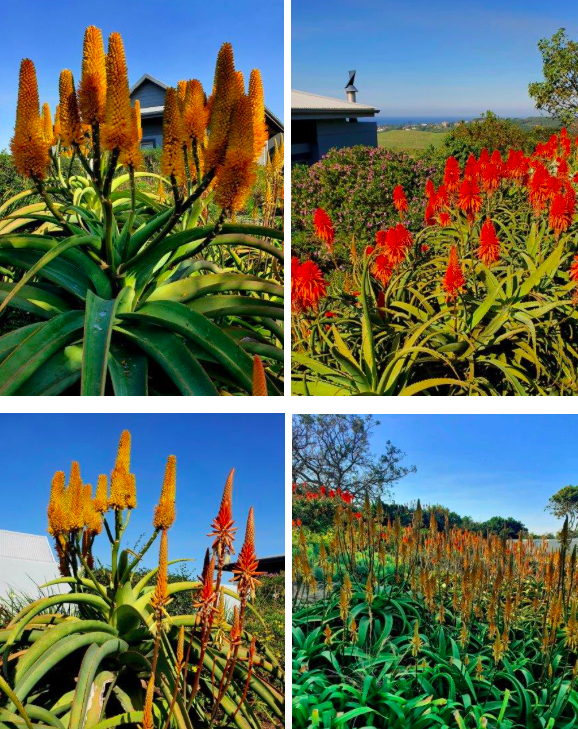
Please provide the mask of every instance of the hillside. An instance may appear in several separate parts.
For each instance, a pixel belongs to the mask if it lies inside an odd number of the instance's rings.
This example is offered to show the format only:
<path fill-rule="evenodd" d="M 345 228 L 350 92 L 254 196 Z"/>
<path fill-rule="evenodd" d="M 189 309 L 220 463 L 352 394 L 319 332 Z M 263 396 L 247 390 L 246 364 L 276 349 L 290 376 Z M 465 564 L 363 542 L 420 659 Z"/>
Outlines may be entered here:
<path fill-rule="evenodd" d="M 436 132 L 412 130 L 392 130 L 378 133 L 378 145 L 384 147 L 397 151 L 405 151 L 410 152 L 426 150 L 431 145 L 437 148 L 441 146 L 448 132 Z"/>

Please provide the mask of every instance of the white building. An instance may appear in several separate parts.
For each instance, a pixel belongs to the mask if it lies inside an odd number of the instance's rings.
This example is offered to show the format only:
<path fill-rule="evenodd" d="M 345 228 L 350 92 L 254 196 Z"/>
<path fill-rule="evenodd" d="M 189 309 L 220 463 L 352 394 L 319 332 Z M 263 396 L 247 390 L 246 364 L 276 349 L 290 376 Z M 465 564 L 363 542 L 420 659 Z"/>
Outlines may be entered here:
<path fill-rule="evenodd" d="M 47 537 L 38 535 L 15 532 L 0 529 L 0 599 L 7 599 L 11 593 L 37 598 L 39 594 L 39 586 L 60 576 L 57 562 L 54 557 Z M 57 586 L 50 588 L 51 593 L 59 591 Z"/>

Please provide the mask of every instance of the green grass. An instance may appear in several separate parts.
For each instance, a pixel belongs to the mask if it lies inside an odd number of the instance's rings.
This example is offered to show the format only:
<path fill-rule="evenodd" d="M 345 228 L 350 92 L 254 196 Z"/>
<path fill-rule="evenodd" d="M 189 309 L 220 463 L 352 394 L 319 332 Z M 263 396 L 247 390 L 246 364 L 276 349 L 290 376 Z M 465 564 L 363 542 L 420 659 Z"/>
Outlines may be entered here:
<path fill-rule="evenodd" d="M 406 130 L 392 130 L 378 133 L 378 145 L 384 147 L 397 151 L 404 151 L 408 152 L 421 151 L 425 150 L 431 145 L 437 148 L 441 146 L 448 132 L 434 132 Z"/>

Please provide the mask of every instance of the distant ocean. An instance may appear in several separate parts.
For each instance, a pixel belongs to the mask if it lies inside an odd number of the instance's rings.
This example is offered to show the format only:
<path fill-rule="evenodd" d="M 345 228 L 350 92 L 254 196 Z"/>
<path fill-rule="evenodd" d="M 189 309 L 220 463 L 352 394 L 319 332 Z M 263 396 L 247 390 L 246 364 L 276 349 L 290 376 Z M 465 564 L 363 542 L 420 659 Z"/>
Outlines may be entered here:
<path fill-rule="evenodd" d="M 457 122 L 463 120 L 467 120 L 468 121 L 478 117 L 474 115 L 452 116 L 453 115 L 443 116 L 414 116 L 406 115 L 408 116 L 386 117 L 379 116 L 374 118 L 378 125 L 394 125 L 417 124 L 423 124 L 421 123 L 431 124 L 440 123 L 445 121 L 450 122 Z"/>

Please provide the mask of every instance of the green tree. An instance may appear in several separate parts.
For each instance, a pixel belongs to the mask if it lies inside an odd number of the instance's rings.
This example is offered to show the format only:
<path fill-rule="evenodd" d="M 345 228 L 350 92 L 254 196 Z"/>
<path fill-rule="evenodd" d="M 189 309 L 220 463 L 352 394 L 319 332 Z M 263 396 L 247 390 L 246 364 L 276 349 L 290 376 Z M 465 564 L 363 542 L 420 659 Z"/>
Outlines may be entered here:
<path fill-rule="evenodd" d="M 538 43 L 538 47 L 542 55 L 544 80 L 539 82 L 530 83 L 528 88 L 529 94 L 534 100 L 538 109 L 543 110 L 556 117 L 563 123 L 569 126 L 576 118 L 578 111 L 578 42 L 574 41 L 567 36 L 565 29 L 561 28 L 549 39 L 541 39 Z"/>
<path fill-rule="evenodd" d="M 578 525 L 578 486 L 569 485 L 562 488 L 551 497 L 545 510 L 548 511 L 558 518 L 562 519 L 568 517 L 569 527 L 572 532 L 575 532 Z"/>
<path fill-rule="evenodd" d="M 494 516 L 482 524 L 482 529 L 490 533 L 501 535 L 505 533 L 508 538 L 513 538 L 518 536 L 522 532 L 528 531 L 522 522 L 511 517 L 506 518 L 498 516 Z"/>
<path fill-rule="evenodd" d="M 522 149 L 529 152 L 528 135 L 516 123 L 509 119 L 501 118 L 491 111 L 487 111 L 481 118 L 468 122 L 462 122 L 449 132 L 442 148 L 444 156 L 454 156 L 461 164 L 465 163 L 471 153 L 478 157 L 484 148 L 488 149 L 490 153 L 497 149 L 504 157 L 510 149 Z"/>
<path fill-rule="evenodd" d="M 406 454 L 390 442 L 386 442 L 382 453 L 375 453 L 370 442 L 371 433 L 379 423 L 372 415 L 342 415 L 298 415 L 293 418 L 292 462 L 294 482 L 308 484 L 316 489 L 324 486 L 329 489 L 348 491 L 356 498 L 364 498 L 367 494 L 372 500 L 389 494 L 392 486 L 408 474 L 416 471 L 415 466 L 405 467 L 401 463 Z"/>

